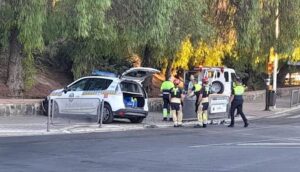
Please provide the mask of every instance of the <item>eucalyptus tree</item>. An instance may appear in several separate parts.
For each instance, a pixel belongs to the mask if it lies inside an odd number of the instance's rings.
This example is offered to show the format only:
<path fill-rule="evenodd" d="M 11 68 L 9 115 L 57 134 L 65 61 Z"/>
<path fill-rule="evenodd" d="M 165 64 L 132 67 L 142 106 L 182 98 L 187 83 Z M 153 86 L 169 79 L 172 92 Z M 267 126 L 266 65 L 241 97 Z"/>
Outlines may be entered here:
<path fill-rule="evenodd" d="M 107 11 L 111 8 L 111 0 L 65 0 L 61 1 L 56 1 L 48 11 L 47 22 L 44 27 L 45 31 L 44 36 L 48 44 L 60 42 L 63 42 L 65 46 L 61 47 L 61 51 L 65 51 L 64 55 L 72 61 L 72 72 L 75 78 L 89 74 L 93 68 L 97 68 L 99 67 L 104 68 L 109 66 L 109 61 L 118 61 L 118 59 L 111 59 L 110 57 L 114 56 L 114 43 L 116 40 L 116 35 L 112 24 L 107 15 Z"/>
<path fill-rule="evenodd" d="M 175 15 L 175 11 L 179 6 L 179 0 L 173 0 L 172 1 L 166 0 L 155 0 L 151 1 L 145 0 L 112 0 L 112 8 L 109 15 L 114 17 L 115 22 L 115 26 L 118 32 L 118 37 L 120 41 L 119 47 L 125 52 L 129 53 L 136 53 L 142 57 L 144 67 L 145 66 L 151 66 L 155 64 L 155 61 L 160 61 L 159 57 L 162 56 L 167 43 L 167 37 L 172 29 L 170 23 L 172 22 L 171 17 Z"/>
<path fill-rule="evenodd" d="M 296 47 L 298 46 L 300 23 L 299 19 L 300 5 L 300 1 L 278 0 L 246 0 L 242 1 L 236 0 L 230 0 L 231 5 L 235 7 L 236 11 L 234 15 L 234 24 L 237 35 L 237 44 L 236 51 L 238 52 L 237 59 L 235 62 L 235 66 L 238 70 L 243 71 L 249 74 L 249 81 L 255 83 L 258 78 L 264 79 L 262 74 L 265 70 L 266 62 L 269 57 L 271 48 L 274 47 L 279 54 L 280 58 L 280 67 L 279 74 L 281 77 L 278 81 L 282 81 L 286 74 L 287 61 L 291 59 L 291 55 Z M 275 30 L 276 10 L 278 6 L 279 11 L 280 31 L 278 39 L 276 39 Z"/>
<path fill-rule="evenodd" d="M 1 26 L 0 26 L 3 31 L 1 36 L 3 45 L 7 47 L 9 54 L 8 75 L 6 83 L 10 91 L 10 96 L 21 96 L 24 89 L 24 78 L 26 78 L 25 81 L 29 81 L 32 72 L 33 64 L 33 55 L 34 51 L 43 49 L 43 38 L 42 34 L 43 32 L 42 27 L 45 20 L 46 12 L 46 0 L 24 1 L 26 0 L 4 0 L 0 2 L 0 10 Z"/>
<path fill-rule="evenodd" d="M 170 31 L 167 36 L 167 43 L 165 49 L 165 54 L 168 62 L 166 72 L 166 76 L 170 75 L 174 62 L 185 60 L 179 58 L 181 57 L 176 56 L 176 53 L 179 49 L 182 41 L 183 41 L 188 37 L 190 37 L 192 42 L 198 42 L 199 40 L 208 41 L 212 38 L 214 33 L 214 29 L 211 24 L 207 20 L 206 15 L 209 11 L 208 5 L 206 0 L 189 0 L 185 1 L 178 1 L 179 6 L 174 14 L 171 19 L 170 24 Z"/>

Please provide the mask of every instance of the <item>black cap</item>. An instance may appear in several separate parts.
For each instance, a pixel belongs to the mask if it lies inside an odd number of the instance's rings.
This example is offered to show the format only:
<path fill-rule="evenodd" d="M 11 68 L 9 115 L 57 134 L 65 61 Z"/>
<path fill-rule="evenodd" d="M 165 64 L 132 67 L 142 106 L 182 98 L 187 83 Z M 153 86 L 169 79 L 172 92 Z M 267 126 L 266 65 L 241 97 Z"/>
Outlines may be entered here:
<path fill-rule="evenodd" d="M 236 80 L 237 82 L 242 83 L 242 79 L 239 77 L 237 77 Z"/>

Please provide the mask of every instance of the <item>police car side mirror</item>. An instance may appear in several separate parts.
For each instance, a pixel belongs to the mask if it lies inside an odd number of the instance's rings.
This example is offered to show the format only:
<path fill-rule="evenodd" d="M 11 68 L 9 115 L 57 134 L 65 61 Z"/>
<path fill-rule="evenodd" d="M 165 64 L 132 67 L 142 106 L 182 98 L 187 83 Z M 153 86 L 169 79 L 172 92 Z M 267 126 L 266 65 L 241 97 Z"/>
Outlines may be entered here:
<path fill-rule="evenodd" d="M 68 87 L 65 87 L 63 90 L 63 91 L 65 94 L 69 91 L 70 91 L 72 90 Z"/>

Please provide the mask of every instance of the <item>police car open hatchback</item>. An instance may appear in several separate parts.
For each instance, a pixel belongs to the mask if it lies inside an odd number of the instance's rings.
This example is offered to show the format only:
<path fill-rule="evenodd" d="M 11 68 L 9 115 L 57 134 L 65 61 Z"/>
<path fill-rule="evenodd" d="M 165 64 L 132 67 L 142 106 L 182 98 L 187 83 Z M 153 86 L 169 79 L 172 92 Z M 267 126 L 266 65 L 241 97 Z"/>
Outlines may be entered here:
<path fill-rule="evenodd" d="M 111 123 L 114 118 L 127 118 L 134 123 L 141 123 L 148 114 L 148 99 L 147 94 L 141 83 L 148 77 L 161 71 L 151 68 L 140 67 L 136 68 L 132 68 L 123 73 L 120 77 L 112 76 L 113 75 L 99 74 L 102 76 L 89 76 L 81 78 L 68 85 L 66 88 L 53 91 L 43 103 L 43 110 L 47 113 L 47 100 L 56 99 L 77 99 L 76 105 L 72 106 L 72 101 L 69 101 L 67 104 L 55 102 L 54 107 L 61 112 L 68 114 L 73 114 L 88 113 L 89 109 L 91 111 L 100 110 L 95 107 L 88 108 L 89 104 L 84 101 L 80 101 L 80 99 L 97 98 L 104 99 L 103 123 Z"/>

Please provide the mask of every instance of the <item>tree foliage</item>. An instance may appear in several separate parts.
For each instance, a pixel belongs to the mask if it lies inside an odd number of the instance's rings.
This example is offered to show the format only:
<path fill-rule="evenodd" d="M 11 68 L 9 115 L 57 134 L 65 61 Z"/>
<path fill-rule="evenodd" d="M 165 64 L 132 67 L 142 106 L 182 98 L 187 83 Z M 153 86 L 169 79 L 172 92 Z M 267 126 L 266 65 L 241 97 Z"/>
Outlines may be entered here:
<path fill-rule="evenodd" d="M 259 85 L 264 76 L 265 66 L 270 54 L 272 47 L 279 53 L 280 61 L 279 65 L 281 69 L 287 66 L 287 61 L 298 61 L 300 57 L 300 1 L 282 0 L 218 0 L 214 1 L 208 0 L 130 0 L 37 0 L 33 1 L 15 0 L 1 0 L 0 5 L 0 49 L 6 48 L 8 50 L 13 47 L 10 43 L 13 35 L 17 35 L 17 43 L 21 50 L 10 57 L 21 57 L 22 65 L 25 69 L 24 76 L 28 86 L 32 85 L 34 73 L 35 54 L 54 53 L 54 52 L 43 51 L 43 47 L 64 44 L 59 48 L 58 54 L 44 57 L 57 57 L 71 62 L 72 68 L 71 70 L 75 78 L 89 74 L 94 68 L 114 71 L 119 73 L 132 65 L 130 60 L 130 56 L 140 57 L 143 65 L 160 68 L 166 70 L 166 75 L 170 74 L 172 70 L 180 68 L 187 69 L 198 65 L 215 66 L 224 65 L 234 68 L 252 84 Z M 275 36 L 275 23 L 277 6 L 279 10 L 280 33 L 277 40 Z M 285 72 L 289 70 L 279 70 Z"/>

